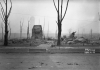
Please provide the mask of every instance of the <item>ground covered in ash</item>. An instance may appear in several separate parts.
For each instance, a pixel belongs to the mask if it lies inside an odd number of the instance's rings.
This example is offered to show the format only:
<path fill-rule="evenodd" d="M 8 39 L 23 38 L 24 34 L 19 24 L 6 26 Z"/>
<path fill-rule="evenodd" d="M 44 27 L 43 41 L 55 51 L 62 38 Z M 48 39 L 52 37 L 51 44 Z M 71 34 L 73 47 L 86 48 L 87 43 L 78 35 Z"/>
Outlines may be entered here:
<path fill-rule="evenodd" d="M 42 39 L 43 40 L 38 39 L 34 40 L 28 39 L 12 39 L 8 40 L 8 46 L 13 47 L 13 46 L 16 47 L 17 46 L 18 47 L 22 46 L 20 47 L 28 47 L 32 46 L 33 47 L 34 46 L 35 47 L 41 44 L 51 44 L 51 47 L 53 47 L 57 46 L 57 40 L 51 39 L 52 40 L 44 39 L 46 40 Z M 75 43 L 73 42 L 69 43 L 63 40 L 62 42 L 61 40 L 61 46 L 64 47 L 100 47 L 100 40 L 96 41 L 92 41 L 91 43 L 83 43 L 85 44 L 78 42 L 80 43 Z M 0 40 L 0 46 L 3 46 L 3 42 L 4 41 Z"/>
<path fill-rule="evenodd" d="M 26 47 L 30 46 L 34 46 L 34 47 L 39 45 L 43 43 L 45 43 L 45 41 L 43 40 L 37 40 L 25 39 L 11 39 L 9 40 L 8 41 L 8 46 L 19 46 L 23 47 L 26 46 L 24 47 L 28 46 Z M 2 47 L 4 42 L 2 40 L 1 39 L 0 44 Z"/>

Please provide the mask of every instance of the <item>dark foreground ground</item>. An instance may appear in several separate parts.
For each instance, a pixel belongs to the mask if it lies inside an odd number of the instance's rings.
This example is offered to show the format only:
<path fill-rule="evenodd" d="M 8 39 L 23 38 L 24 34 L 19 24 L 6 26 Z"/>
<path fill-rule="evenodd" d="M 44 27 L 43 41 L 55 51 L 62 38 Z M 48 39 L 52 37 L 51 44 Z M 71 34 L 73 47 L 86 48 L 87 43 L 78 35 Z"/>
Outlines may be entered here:
<path fill-rule="evenodd" d="M 8 54 L 4 53 L 0 53 L 0 70 L 100 70 L 100 54 L 53 54 L 41 53 L 43 54 L 39 53 L 10 53 Z"/>

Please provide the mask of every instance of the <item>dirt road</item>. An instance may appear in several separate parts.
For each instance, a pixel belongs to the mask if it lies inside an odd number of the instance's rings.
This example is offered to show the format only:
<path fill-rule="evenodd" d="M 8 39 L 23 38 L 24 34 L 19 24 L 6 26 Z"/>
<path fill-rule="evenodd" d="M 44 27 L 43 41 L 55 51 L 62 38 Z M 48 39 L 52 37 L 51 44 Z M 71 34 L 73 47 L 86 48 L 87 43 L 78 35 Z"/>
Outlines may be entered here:
<path fill-rule="evenodd" d="M 0 70 L 99 70 L 100 68 L 100 54 L 51 54 L 43 53 L 45 54 L 41 53 L 43 54 L 37 53 L 26 53 L 28 54 L 24 53 L 10 53 L 8 54 L 4 53 L 0 53 Z"/>

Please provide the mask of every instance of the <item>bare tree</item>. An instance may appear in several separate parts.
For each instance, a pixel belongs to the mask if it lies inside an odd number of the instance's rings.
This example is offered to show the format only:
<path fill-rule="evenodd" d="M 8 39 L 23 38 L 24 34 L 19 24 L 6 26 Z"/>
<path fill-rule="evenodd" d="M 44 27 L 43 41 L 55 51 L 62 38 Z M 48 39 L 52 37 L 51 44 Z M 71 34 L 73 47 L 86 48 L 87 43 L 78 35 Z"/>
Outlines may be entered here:
<path fill-rule="evenodd" d="M 29 22 L 31 21 L 28 21 L 27 33 L 27 39 L 31 38 L 30 37 L 29 30 Z"/>
<path fill-rule="evenodd" d="M 4 41 L 4 45 L 7 46 L 8 44 L 8 31 L 9 33 L 8 28 L 8 19 L 11 13 L 12 7 L 12 1 L 10 0 L 11 6 L 8 12 L 7 4 L 8 4 L 7 0 L 3 0 L 3 1 L 5 5 L 6 9 L 5 10 L 1 2 L 0 1 L 1 11 L 2 16 L 1 17 L 3 21 L 5 24 L 5 30 Z"/>
<path fill-rule="evenodd" d="M 58 18 L 57 24 L 58 26 L 58 38 L 57 45 L 60 46 L 62 44 L 60 42 L 61 38 L 62 26 L 62 22 L 66 14 L 68 6 L 69 0 L 67 0 L 66 7 L 64 14 L 62 14 L 63 10 L 63 0 L 58 0 L 58 8 L 57 8 L 54 0 L 53 0 L 54 6 L 57 12 Z M 59 6 L 60 5 L 62 6 Z"/>
<path fill-rule="evenodd" d="M 22 33 L 23 25 L 23 21 L 20 21 L 20 39 L 22 39 Z"/>

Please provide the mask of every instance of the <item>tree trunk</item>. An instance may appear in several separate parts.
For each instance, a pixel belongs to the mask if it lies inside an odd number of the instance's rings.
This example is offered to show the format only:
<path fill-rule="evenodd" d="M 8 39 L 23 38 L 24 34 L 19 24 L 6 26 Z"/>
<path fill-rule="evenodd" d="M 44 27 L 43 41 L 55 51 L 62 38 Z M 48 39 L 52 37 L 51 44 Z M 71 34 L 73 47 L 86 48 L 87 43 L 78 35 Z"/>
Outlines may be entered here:
<path fill-rule="evenodd" d="M 8 27 L 7 22 L 8 18 L 7 13 L 7 0 L 6 1 L 6 9 L 5 22 L 5 32 L 4 41 L 4 45 L 7 46 L 8 44 Z"/>
<path fill-rule="evenodd" d="M 62 15 L 63 9 L 62 5 L 63 7 L 63 0 L 58 0 L 58 10 L 57 8 L 54 0 L 53 0 L 54 6 L 57 12 L 58 20 L 57 25 L 58 23 L 58 38 L 57 45 L 60 46 L 61 44 L 61 33 L 62 29 L 61 31 L 62 27 L 62 22 L 66 14 L 66 13 L 68 6 L 69 0 L 67 0 L 66 8 L 63 16 Z M 61 8 L 59 8 L 59 5 L 61 5 Z M 60 3 L 62 4 L 59 4 Z"/>
<path fill-rule="evenodd" d="M 60 46 L 61 44 L 61 23 L 62 22 L 58 23 L 58 37 L 57 46 Z"/>
<path fill-rule="evenodd" d="M 4 45 L 7 46 L 8 44 L 8 29 L 7 20 L 7 16 L 5 16 L 5 32 L 4 41 Z"/>

